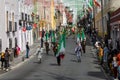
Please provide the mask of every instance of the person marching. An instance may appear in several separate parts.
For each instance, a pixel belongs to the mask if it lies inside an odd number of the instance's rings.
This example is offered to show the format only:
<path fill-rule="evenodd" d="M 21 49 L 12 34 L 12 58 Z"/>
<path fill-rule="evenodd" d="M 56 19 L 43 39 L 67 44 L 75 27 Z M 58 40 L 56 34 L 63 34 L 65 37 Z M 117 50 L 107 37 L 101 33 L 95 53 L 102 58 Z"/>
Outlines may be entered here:
<path fill-rule="evenodd" d="M 37 59 L 38 57 L 38 62 L 41 63 L 42 59 L 42 49 L 40 47 L 39 45 L 36 51 Z"/>
<path fill-rule="evenodd" d="M 75 49 L 75 51 L 77 58 L 78 62 L 81 62 L 81 57 L 82 51 L 82 47 L 80 43 L 76 43 L 77 45 Z"/>
<path fill-rule="evenodd" d="M 47 42 L 45 42 L 46 52 L 47 55 L 49 52 L 49 43 Z"/>
<path fill-rule="evenodd" d="M 86 53 L 86 40 L 84 39 L 81 44 L 82 45 L 83 53 Z"/>

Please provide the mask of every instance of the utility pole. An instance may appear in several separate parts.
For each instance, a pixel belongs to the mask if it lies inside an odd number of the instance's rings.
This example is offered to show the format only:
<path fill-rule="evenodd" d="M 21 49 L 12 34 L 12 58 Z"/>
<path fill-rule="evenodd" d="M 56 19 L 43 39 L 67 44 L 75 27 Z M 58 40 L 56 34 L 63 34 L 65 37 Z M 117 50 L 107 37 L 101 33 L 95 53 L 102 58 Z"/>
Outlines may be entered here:
<path fill-rule="evenodd" d="M 92 0 L 93 6 L 93 15 L 94 19 L 93 17 L 94 25 L 93 29 L 94 27 L 94 31 L 96 27 L 94 26 L 96 25 L 95 22 L 95 6 L 93 1 Z"/>
<path fill-rule="evenodd" d="M 102 24 L 102 37 L 104 37 L 104 27 L 103 14 L 103 0 L 101 0 L 101 12 Z"/>

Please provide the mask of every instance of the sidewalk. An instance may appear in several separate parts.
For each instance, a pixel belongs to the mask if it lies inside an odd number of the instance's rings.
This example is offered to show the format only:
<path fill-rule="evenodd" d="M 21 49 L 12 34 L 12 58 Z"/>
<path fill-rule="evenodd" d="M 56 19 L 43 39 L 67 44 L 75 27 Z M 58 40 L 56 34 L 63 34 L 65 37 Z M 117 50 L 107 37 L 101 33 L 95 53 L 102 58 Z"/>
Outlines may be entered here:
<path fill-rule="evenodd" d="M 18 66 L 22 63 L 30 59 L 35 53 L 38 46 L 40 46 L 40 40 L 38 40 L 31 46 L 30 47 L 29 58 L 25 58 L 26 51 L 21 52 L 19 56 L 15 58 L 13 58 L 13 61 L 10 61 L 10 69 L 13 69 Z M 2 74 L 6 72 L 7 71 L 1 70 L 0 69 L 0 74 Z M 23 59 L 24 57 L 24 61 Z M 1 61 L 0 63 L 1 65 Z"/>
<path fill-rule="evenodd" d="M 27 58 L 25 58 L 26 51 L 22 52 L 21 52 L 19 56 L 16 58 L 15 57 L 11 63 L 10 61 L 10 67 L 12 68 L 18 64 L 26 60 L 27 60 Z M 31 46 L 30 47 L 29 57 L 28 60 L 35 52 L 37 48 L 40 44 L 40 40 L 37 41 Z M 23 59 L 24 57 L 24 60 Z"/>
<path fill-rule="evenodd" d="M 101 70 L 105 76 L 108 80 L 113 80 L 112 76 L 109 75 L 109 73 L 106 73 L 102 66 L 100 66 Z M 96 50 L 93 46 L 91 47 L 91 51 L 94 57 L 97 59 Z M 91 38 L 87 36 L 89 41 L 91 45 L 94 43 L 91 42 Z"/>

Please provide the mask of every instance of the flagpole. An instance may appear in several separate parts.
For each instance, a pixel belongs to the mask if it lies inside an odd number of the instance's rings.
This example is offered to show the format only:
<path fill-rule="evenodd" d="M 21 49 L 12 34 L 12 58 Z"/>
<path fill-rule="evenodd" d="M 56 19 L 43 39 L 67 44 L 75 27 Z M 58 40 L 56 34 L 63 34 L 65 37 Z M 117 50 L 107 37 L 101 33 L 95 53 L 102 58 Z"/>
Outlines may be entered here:
<path fill-rule="evenodd" d="M 94 27 L 94 31 L 96 27 L 94 26 L 96 25 L 95 22 L 95 6 L 93 1 L 92 0 L 93 6 L 93 15 L 94 19 L 93 17 L 94 25 L 93 29 Z"/>

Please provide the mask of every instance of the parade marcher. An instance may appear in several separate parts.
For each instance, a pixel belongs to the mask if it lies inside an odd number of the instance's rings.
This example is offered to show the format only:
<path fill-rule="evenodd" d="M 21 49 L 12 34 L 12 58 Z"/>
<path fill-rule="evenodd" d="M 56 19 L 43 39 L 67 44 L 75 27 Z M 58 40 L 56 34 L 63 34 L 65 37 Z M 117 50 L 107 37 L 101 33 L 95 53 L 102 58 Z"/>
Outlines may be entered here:
<path fill-rule="evenodd" d="M 56 51 L 58 51 L 56 53 L 57 63 L 60 67 L 61 63 L 61 59 L 64 59 L 65 53 L 64 55 L 65 51 L 65 47 L 64 49 L 62 44 L 62 47 L 60 44 L 59 46 L 57 42 L 57 44 L 58 46 Z M 61 48 L 60 50 L 58 49 Z"/>
<path fill-rule="evenodd" d="M 82 47 L 80 43 L 76 43 L 77 45 L 75 49 L 75 51 L 77 58 L 78 62 L 81 62 L 82 48 Z"/>
<path fill-rule="evenodd" d="M 3 50 L 1 53 L 1 69 L 3 70 L 5 62 L 5 52 Z"/>
<path fill-rule="evenodd" d="M 57 52 L 58 48 L 58 44 L 56 42 L 53 46 L 54 57 L 56 55 L 58 51 Z"/>
<path fill-rule="evenodd" d="M 5 70 L 8 71 L 9 63 L 10 54 L 9 53 L 8 48 L 6 48 L 5 53 Z"/>
<path fill-rule="evenodd" d="M 86 40 L 83 40 L 81 46 L 82 44 L 83 53 L 86 53 Z"/>
<path fill-rule="evenodd" d="M 55 55 L 57 59 L 57 63 L 60 67 L 61 63 L 60 52 L 58 52 L 58 46 L 59 46 L 57 42 L 56 44 L 56 53 L 55 54 L 57 55 Z"/>
<path fill-rule="evenodd" d="M 27 41 L 26 48 L 26 58 L 29 58 L 29 53 L 30 49 Z"/>
<path fill-rule="evenodd" d="M 36 51 L 37 59 L 38 57 L 38 62 L 41 63 L 42 59 L 42 49 L 40 47 L 39 45 Z"/>
<path fill-rule="evenodd" d="M 44 42 L 42 37 L 41 40 L 41 48 L 43 48 L 43 42 Z"/>
<path fill-rule="evenodd" d="M 49 43 L 47 42 L 45 42 L 46 52 L 47 55 L 49 52 Z"/>

